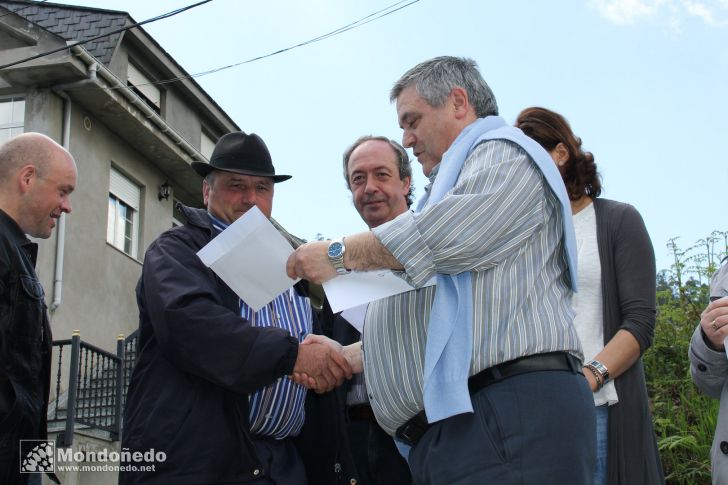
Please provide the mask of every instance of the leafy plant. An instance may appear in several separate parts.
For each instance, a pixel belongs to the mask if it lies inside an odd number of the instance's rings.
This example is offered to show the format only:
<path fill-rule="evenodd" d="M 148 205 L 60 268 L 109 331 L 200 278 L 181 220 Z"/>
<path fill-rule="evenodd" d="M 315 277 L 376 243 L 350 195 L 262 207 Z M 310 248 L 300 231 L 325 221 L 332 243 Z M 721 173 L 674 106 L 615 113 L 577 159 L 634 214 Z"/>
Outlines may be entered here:
<path fill-rule="evenodd" d="M 719 403 L 701 394 L 692 382 L 689 369 L 688 350 L 691 336 L 699 321 L 700 314 L 708 302 L 710 278 L 719 266 L 721 258 L 728 254 L 728 232 L 714 231 L 709 237 L 699 240 L 692 246 L 684 250 L 677 245 L 676 239 L 671 239 L 667 245 L 673 256 L 674 261 L 670 269 L 661 271 L 657 276 L 657 322 L 653 344 L 643 357 L 652 408 L 654 424 L 667 484 L 699 485 L 711 483 L 710 468 L 710 450 L 717 417 Z"/>

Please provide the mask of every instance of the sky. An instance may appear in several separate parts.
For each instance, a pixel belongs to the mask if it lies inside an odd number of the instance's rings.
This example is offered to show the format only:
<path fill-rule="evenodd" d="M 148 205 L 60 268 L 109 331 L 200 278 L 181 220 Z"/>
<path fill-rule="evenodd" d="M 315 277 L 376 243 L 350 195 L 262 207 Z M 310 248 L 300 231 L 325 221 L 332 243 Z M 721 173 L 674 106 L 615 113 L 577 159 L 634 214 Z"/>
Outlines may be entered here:
<path fill-rule="evenodd" d="M 367 229 L 355 210 L 340 167 L 342 153 L 359 135 L 383 135 L 401 141 L 395 108 L 389 101 L 389 88 L 405 71 L 422 61 L 442 54 L 474 58 L 496 97 L 501 115 L 511 124 L 522 109 L 537 104 L 564 114 L 586 150 L 593 152 L 603 181 L 603 197 L 630 203 L 641 212 L 654 245 L 658 269 L 668 269 L 672 261 L 666 245 L 671 237 L 684 249 L 717 230 L 728 231 L 728 95 L 728 0 L 413 0 L 398 3 L 399 10 L 341 34 L 273 56 L 195 78 L 244 131 L 260 134 L 270 149 L 277 173 L 294 175 L 291 181 L 277 184 L 272 215 L 292 233 L 310 240 L 320 234 L 330 239 Z M 398 0 L 268 0 L 262 3 L 245 0 L 216 0 L 181 14 L 143 27 L 191 75 L 275 52 L 330 32 L 393 5 Z M 77 0 L 63 3 L 126 11 L 138 22 L 189 4 L 194 0 Z M 421 197 L 426 181 L 418 162 L 413 159 L 415 198 Z"/>

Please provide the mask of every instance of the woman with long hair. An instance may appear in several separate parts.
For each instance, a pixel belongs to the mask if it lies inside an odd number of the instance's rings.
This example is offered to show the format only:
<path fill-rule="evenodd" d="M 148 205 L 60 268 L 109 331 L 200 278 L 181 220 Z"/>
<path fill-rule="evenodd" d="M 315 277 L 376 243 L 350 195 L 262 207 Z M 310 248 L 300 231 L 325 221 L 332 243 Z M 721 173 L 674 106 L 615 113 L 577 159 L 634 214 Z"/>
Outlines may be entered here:
<path fill-rule="evenodd" d="M 575 325 L 582 344 L 585 359 L 584 374 L 592 388 L 597 414 L 597 438 L 598 466 L 594 484 L 627 485 L 665 484 L 650 413 L 641 354 L 652 344 L 655 322 L 656 273 L 653 248 L 642 218 L 635 208 L 628 204 L 600 198 L 601 182 L 593 154 L 583 151 L 581 140 L 574 135 L 566 119 L 559 114 L 544 108 L 532 107 L 524 110 L 518 115 L 516 126 L 547 150 L 558 167 L 570 198 L 578 249 L 578 293 L 574 294 Z"/>

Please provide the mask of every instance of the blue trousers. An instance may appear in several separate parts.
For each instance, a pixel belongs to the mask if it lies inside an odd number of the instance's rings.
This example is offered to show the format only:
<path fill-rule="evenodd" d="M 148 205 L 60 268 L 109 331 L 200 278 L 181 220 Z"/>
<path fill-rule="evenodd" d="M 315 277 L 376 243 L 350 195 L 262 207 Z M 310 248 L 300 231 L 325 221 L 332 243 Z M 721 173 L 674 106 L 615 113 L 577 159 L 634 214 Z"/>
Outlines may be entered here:
<path fill-rule="evenodd" d="M 597 467 L 594 479 L 594 485 L 607 485 L 608 463 L 608 426 L 609 406 L 603 405 L 595 407 L 596 413 L 597 456 Z"/>
<path fill-rule="evenodd" d="M 514 376 L 488 386 L 472 396 L 474 413 L 461 414 L 433 424 L 410 453 L 409 462 L 415 485 L 477 485 L 491 483 L 502 485 L 565 485 L 591 485 L 596 467 L 595 409 L 591 391 L 583 375 L 568 371 L 543 371 Z"/>

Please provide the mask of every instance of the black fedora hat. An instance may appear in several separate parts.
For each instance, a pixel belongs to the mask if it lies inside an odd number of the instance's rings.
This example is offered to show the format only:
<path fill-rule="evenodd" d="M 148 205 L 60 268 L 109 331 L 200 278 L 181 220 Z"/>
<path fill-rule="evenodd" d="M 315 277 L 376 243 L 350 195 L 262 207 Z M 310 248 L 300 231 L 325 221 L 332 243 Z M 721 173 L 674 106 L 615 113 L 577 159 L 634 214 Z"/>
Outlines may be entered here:
<path fill-rule="evenodd" d="M 203 177 L 207 176 L 212 170 L 218 170 L 262 177 L 271 177 L 274 182 L 281 182 L 290 179 L 291 175 L 276 175 L 269 151 L 261 138 L 255 134 L 246 134 L 242 132 L 232 132 L 222 136 L 216 144 L 208 163 L 194 161 L 190 164 L 196 172 Z"/>

